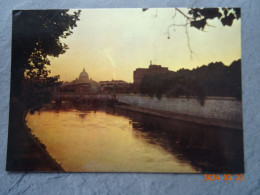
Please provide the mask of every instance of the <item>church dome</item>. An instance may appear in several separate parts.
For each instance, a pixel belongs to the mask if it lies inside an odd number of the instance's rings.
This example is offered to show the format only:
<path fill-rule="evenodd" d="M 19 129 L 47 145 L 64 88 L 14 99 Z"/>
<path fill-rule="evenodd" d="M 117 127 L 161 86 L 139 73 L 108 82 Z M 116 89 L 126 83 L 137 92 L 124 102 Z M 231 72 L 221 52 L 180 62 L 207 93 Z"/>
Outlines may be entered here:
<path fill-rule="evenodd" d="M 79 77 L 79 81 L 82 82 L 88 82 L 89 81 L 89 77 L 87 72 L 85 71 L 85 67 L 81 73 L 80 73 Z"/>

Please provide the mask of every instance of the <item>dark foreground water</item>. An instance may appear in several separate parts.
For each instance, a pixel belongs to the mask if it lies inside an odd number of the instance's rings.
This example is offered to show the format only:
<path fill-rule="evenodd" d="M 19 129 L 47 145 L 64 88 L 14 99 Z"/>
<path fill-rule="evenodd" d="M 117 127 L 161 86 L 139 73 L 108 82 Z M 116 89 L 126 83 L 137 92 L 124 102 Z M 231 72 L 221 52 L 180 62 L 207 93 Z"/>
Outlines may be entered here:
<path fill-rule="evenodd" d="M 42 111 L 32 115 L 28 113 L 26 119 L 28 127 L 32 129 L 32 133 L 38 137 L 46 146 L 49 153 L 67 171 L 71 171 L 108 172 L 112 171 L 121 172 L 174 172 L 181 173 L 210 172 L 227 173 L 244 171 L 243 160 L 243 131 L 223 128 L 212 127 L 179 121 L 171 120 L 116 108 L 110 108 L 105 110 L 89 111 L 83 109 L 55 110 Z"/>

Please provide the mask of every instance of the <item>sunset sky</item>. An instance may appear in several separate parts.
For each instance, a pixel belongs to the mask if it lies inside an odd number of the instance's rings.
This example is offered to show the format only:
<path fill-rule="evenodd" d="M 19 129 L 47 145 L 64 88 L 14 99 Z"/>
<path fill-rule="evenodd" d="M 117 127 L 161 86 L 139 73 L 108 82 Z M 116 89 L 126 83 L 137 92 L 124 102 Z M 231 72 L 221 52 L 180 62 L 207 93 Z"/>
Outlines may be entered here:
<path fill-rule="evenodd" d="M 57 58 L 50 58 L 51 62 L 50 70 L 52 71 L 51 75 L 60 75 L 62 81 L 71 81 L 78 77 L 84 67 L 88 73 L 90 78 L 97 81 L 108 80 L 124 80 L 128 82 L 133 82 L 133 71 L 137 68 L 148 68 L 150 61 L 155 64 L 159 64 L 174 71 L 183 68 L 191 69 L 212 62 L 221 61 L 228 66 L 233 61 L 241 58 L 241 20 L 235 20 L 231 27 L 223 27 L 219 20 L 212 20 L 207 22 L 215 27 L 206 26 L 205 33 L 194 28 L 188 28 L 190 43 L 192 49 L 195 53 L 191 59 L 187 42 L 188 42 L 184 27 L 169 28 L 170 36 L 168 40 L 168 27 L 172 24 L 184 24 L 187 20 L 180 14 L 173 18 L 174 13 L 174 9 L 158 8 L 160 9 L 150 9 L 145 12 L 140 9 L 94 9 L 82 10 L 80 19 L 77 23 L 78 26 L 73 30 L 73 35 L 61 41 L 69 45 L 69 49 L 65 54 L 61 55 Z M 184 9 L 182 11 L 186 12 L 188 10 Z"/>

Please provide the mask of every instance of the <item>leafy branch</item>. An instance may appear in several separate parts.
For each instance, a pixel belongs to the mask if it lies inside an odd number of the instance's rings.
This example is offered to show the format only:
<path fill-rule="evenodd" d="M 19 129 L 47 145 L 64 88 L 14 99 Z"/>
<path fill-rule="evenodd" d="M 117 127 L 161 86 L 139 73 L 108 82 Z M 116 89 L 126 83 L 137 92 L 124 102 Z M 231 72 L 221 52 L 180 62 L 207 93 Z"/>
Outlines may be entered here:
<path fill-rule="evenodd" d="M 179 24 L 173 23 L 168 26 L 167 34 L 168 32 L 168 39 L 170 39 L 170 28 L 173 27 L 185 27 L 185 31 L 187 39 L 187 43 L 190 53 L 191 58 L 192 58 L 192 54 L 194 54 L 193 50 L 191 48 L 188 27 L 192 27 L 202 31 L 204 31 L 205 27 L 207 26 L 211 27 L 215 27 L 215 26 L 208 24 L 208 20 L 212 20 L 216 18 L 221 22 L 223 26 L 232 26 L 234 19 L 239 20 L 241 17 L 241 13 L 240 8 L 190 8 L 187 13 L 176 7 L 173 15 L 172 18 L 173 20 L 177 15 L 178 14 L 182 15 L 186 20 L 187 21 L 183 24 Z M 149 9 L 144 7 L 143 11 L 147 11 Z"/>

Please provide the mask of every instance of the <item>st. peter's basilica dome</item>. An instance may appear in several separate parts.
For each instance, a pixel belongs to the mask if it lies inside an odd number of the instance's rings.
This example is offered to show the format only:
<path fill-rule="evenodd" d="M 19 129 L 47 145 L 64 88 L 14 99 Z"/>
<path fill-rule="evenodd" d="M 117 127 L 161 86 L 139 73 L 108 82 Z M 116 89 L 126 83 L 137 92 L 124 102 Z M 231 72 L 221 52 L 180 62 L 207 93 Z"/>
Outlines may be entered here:
<path fill-rule="evenodd" d="M 89 78 L 88 74 L 85 70 L 85 67 L 81 73 L 80 72 L 79 78 L 79 82 L 82 83 L 89 82 Z"/>

